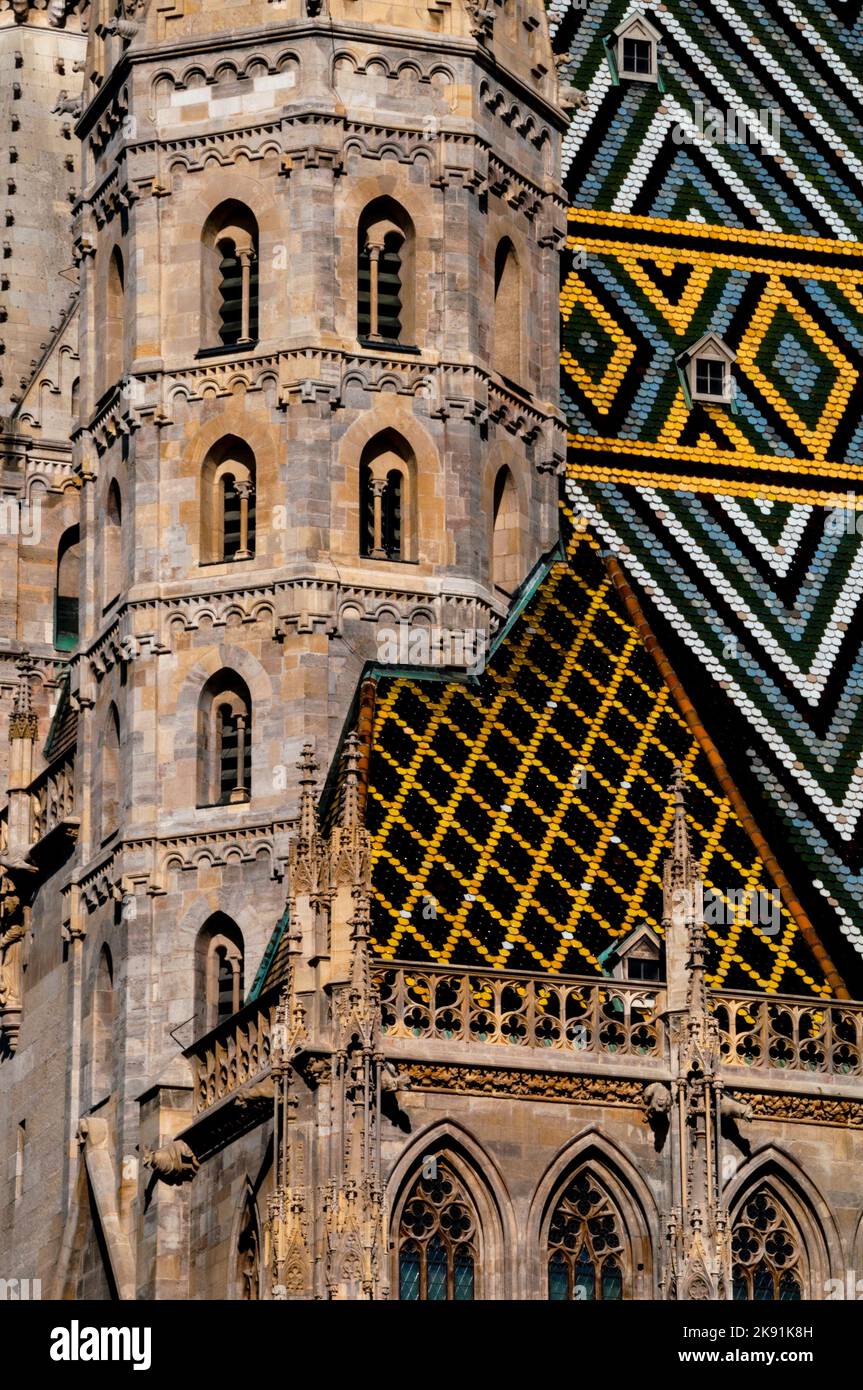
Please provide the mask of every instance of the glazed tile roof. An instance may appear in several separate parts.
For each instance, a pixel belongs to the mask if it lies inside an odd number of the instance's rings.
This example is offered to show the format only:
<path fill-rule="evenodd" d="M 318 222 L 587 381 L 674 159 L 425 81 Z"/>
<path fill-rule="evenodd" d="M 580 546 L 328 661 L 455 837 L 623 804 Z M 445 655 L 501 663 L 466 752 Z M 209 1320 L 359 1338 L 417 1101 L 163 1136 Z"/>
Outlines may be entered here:
<path fill-rule="evenodd" d="M 819 0 L 673 0 L 667 4 L 636 4 L 621 0 L 594 0 L 588 5 L 552 0 L 549 6 L 557 52 L 567 54 L 566 77 L 589 96 L 587 108 L 576 113 L 564 143 L 564 165 L 574 206 L 776 232 L 791 231 L 814 237 L 863 239 L 861 112 L 863 108 L 863 28 L 859 3 Z M 614 81 L 603 41 L 624 18 L 641 12 L 660 34 L 659 63 L 662 84 Z M 698 101 L 707 109 L 780 113 L 778 139 L 757 143 L 681 142 L 673 133 L 696 134 Z"/>
<path fill-rule="evenodd" d="M 373 843 L 373 943 L 384 957 L 555 973 L 600 974 L 599 954 L 642 922 L 661 934 L 661 868 L 673 809 L 667 789 L 676 762 L 684 768 L 694 847 L 702 862 L 706 886 L 723 897 L 774 891 L 774 882 L 681 712 L 674 695 L 627 613 L 594 538 L 583 529 L 571 533 L 566 560 L 555 563 L 497 646 L 477 686 L 385 677 L 378 685 L 366 816 Z M 712 985 L 790 993 L 829 993 L 824 974 L 785 905 L 778 932 L 770 937 L 739 911 L 708 927 Z"/>
<path fill-rule="evenodd" d="M 563 71 L 589 94 L 587 108 L 575 114 L 566 144 L 572 259 L 564 274 L 562 392 L 570 434 L 568 497 L 624 566 L 645 613 L 771 844 L 783 844 L 783 867 L 841 970 L 859 994 L 863 946 L 863 498 L 857 480 L 863 454 L 863 107 L 861 6 L 837 0 L 675 0 L 667 5 L 592 4 L 586 8 L 550 0 L 558 51 L 569 55 Z M 710 330 L 736 352 L 734 407 L 693 405 L 686 399 L 675 358 Z M 613 82 L 602 41 L 623 17 L 639 9 L 659 31 L 661 84 Z M 676 141 L 699 101 L 725 112 L 764 108 L 779 113 L 778 145 Z"/>

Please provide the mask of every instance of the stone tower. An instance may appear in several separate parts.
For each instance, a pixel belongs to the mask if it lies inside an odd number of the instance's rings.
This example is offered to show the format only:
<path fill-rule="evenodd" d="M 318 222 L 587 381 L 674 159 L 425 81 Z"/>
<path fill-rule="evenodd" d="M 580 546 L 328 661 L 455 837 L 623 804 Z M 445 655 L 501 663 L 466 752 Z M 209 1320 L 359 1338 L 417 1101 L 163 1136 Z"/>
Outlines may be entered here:
<path fill-rule="evenodd" d="M 543 8 L 536 0 L 385 4 L 362 0 L 117 5 L 99 0 L 92 6 L 76 131 L 81 143 L 81 188 L 72 226 L 80 294 L 72 473 L 80 496 L 77 647 L 55 667 L 61 702 L 26 751 L 47 787 L 62 759 L 63 807 L 16 830 L 28 865 L 12 869 L 7 894 L 30 934 L 21 1003 L 0 1084 L 8 1100 L 4 1153 L 26 1142 L 30 1164 L 44 1163 L 41 1209 L 60 1213 L 51 1227 L 22 1232 L 26 1205 L 10 1205 L 9 1240 L 42 1278 L 60 1257 L 59 1287 L 106 1295 L 135 1286 L 135 1176 L 141 1097 L 186 1075 L 178 1050 L 210 1025 L 214 995 L 238 1008 L 284 903 L 288 831 L 297 809 L 297 756 L 306 743 L 328 767 L 366 663 L 414 660 L 463 668 L 475 664 L 518 588 L 557 538 L 557 477 L 565 452 L 558 398 L 558 262 L 566 211 L 557 173 L 564 116 Z M 104 1272 L 79 1199 L 84 1167 L 102 1215 L 121 1231 L 120 1254 Z M 51 1070 L 37 1128 L 26 1116 L 31 1068 Z M 29 711 L 31 672 L 25 661 L 8 690 Z M 39 1037 L 27 998 L 27 974 L 39 984 Z"/>
<path fill-rule="evenodd" d="M 68 310 L 73 288 L 70 215 L 78 184 L 78 144 L 74 135 L 74 115 L 69 111 L 81 82 L 80 68 L 85 47 L 77 4 L 54 0 L 46 8 L 24 0 L 13 0 L 0 9 L 0 172 L 2 199 L 2 256 L 0 260 L 0 419 L 4 427 L 48 344 L 49 337 Z"/>

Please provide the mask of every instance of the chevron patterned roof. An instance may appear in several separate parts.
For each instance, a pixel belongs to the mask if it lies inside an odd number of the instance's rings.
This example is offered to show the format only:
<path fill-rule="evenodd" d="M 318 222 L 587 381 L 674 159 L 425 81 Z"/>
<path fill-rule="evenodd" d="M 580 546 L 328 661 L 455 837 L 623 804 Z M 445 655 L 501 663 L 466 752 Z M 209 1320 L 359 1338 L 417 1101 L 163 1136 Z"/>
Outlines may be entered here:
<path fill-rule="evenodd" d="M 856 479 L 863 460 L 863 32 L 859 4 L 806 0 L 676 0 L 666 5 L 591 4 L 587 9 L 552 0 L 550 10 L 568 79 L 588 93 L 587 107 L 575 114 L 566 144 L 571 260 L 564 274 L 562 384 L 570 437 L 567 496 L 621 563 L 653 627 L 771 843 L 787 846 L 782 865 L 855 993 L 861 993 L 863 940 L 863 501 Z M 734 406 L 691 404 L 675 362 L 681 352 L 712 330 L 736 353 Z M 658 31 L 660 84 L 615 81 L 603 41 L 627 14 L 644 13 Z M 777 139 L 734 144 L 694 138 L 698 101 L 724 113 L 756 108 L 779 115 Z"/>
<path fill-rule="evenodd" d="M 851 240 L 863 237 L 861 114 L 863 110 L 863 32 L 859 4 L 804 0 L 677 0 L 664 5 L 592 0 L 589 5 L 550 0 L 557 52 L 568 54 L 565 75 L 588 95 L 588 107 L 575 115 L 564 145 L 564 169 L 574 206 L 659 218 Z M 661 85 L 614 80 L 603 41 L 625 16 L 643 13 L 660 35 Z M 779 111 L 779 139 L 763 146 L 680 142 L 674 138 L 675 125 L 694 133 L 695 102 L 723 111 Z"/>

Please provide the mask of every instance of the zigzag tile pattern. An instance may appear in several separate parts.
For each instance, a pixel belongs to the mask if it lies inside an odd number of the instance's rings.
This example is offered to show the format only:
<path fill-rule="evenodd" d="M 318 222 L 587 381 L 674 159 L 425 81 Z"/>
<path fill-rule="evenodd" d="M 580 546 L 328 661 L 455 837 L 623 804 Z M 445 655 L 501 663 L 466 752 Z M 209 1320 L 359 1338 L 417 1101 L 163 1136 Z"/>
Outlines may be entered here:
<path fill-rule="evenodd" d="M 588 93 L 588 107 L 574 116 L 565 144 L 564 165 L 574 206 L 661 218 L 843 239 L 863 239 L 861 118 L 863 114 L 863 31 L 858 5 L 832 6 L 821 0 L 678 0 L 666 5 L 638 5 L 625 0 L 579 7 L 552 0 L 550 8 L 558 52 L 569 55 L 564 70 L 573 84 Z M 602 41 L 629 13 L 643 12 L 661 35 L 660 63 L 663 85 L 614 81 Z M 770 112 L 779 114 L 779 135 L 759 143 L 719 143 L 699 139 L 695 102 L 722 112 Z"/>
<path fill-rule="evenodd" d="M 863 23 L 860 5 L 821 0 L 674 0 L 669 5 L 591 4 L 588 9 L 553 0 L 550 9 L 567 77 L 588 93 L 588 108 L 575 114 L 565 146 L 574 257 L 562 287 L 564 401 L 570 432 L 568 496 L 623 565 L 648 617 L 770 841 L 782 848 L 783 865 L 826 943 L 861 992 L 863 940 L 863 492 L 857 480 L 863 459 Z M 712 330 L 736 352 L 734 407 L 689 405 L 676 366 L 677 354 Z M 625 16 L 639 10 L 659 30 L 661 86 L 614 81 L 602 41 Z M 778 135 L 756 144 L 711 143 L 697 134 L 696 103 L 735 113 L 754 108 L 779 115 Z"/>

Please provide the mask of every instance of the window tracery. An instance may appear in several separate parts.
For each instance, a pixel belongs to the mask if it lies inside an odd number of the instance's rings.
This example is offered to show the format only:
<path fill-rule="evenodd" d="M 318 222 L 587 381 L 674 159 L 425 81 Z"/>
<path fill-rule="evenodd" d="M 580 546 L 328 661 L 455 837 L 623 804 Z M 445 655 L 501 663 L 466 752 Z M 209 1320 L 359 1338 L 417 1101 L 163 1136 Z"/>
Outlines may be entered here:
<path fill-rule="evenodd" d="M 404 1301 L 470 1301 L 476 1298 L 476 1277 L 479 1258 L 478 1225 L 473 1205 L 450 1166 L 443 1161 L 436 1159 L 434 1175 L 418 1177 L 404 1205 L 400 1221 L 398 1247 L 399 1263 L 399 1298 Z"/>
<path fill-rule="evenodd" d="M 734 1223 L 732 1235 L 733 1295 L 735 1301 L 797 1301 L 803 1298 L 804 1279 L 802 1242 L 792 1220 L 780 1203 L 767 1188 L 762 1188 L 747 1199 Z"/>
<path fill-rule="evenodd" d="M 620 1219 L 611 1200 L 587 1171 L 582 1171 L 572 1179 L 557 1202 L 550 1222 L 548 1238 L 548 1298 L 554 1301 L 616 1301 L 624 1298 L 623 1269 L 623 1244 Z"/>

